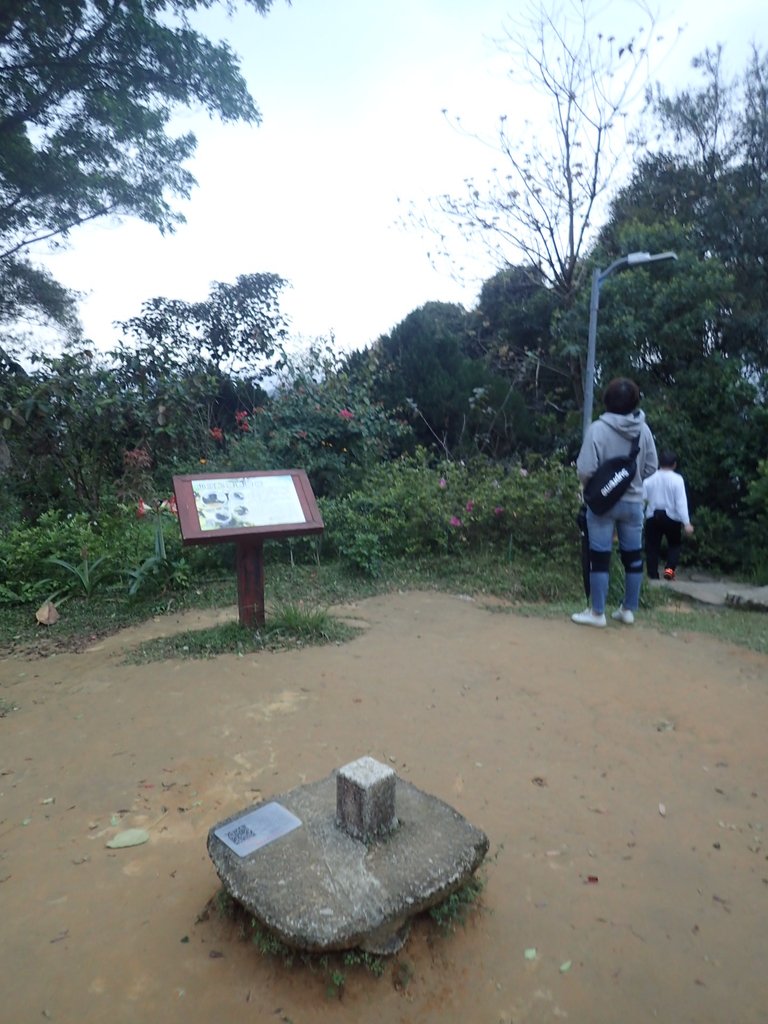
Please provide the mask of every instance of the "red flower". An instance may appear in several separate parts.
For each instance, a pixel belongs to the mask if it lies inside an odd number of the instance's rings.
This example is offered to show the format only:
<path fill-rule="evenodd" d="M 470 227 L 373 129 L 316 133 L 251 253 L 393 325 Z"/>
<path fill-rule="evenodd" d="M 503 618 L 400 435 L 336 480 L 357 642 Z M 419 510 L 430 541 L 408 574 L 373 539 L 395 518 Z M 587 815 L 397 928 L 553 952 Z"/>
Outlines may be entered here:
<path fill-rule="evenodd" d="M 148 514 L 149 508 L 146 504 L 143 499 L 140 498 L 138 504 L 136 514 L 137 518 L 141 518 Z"/>
<path fill-rule="evenodd" d="M 350 410 L 346 408 L 342 408 L 339 413 L 340 418 L 346 421 L 350 421 L 354 418 L 354 414 Z"/>
<path fill-rule="evenodd" d="M 177 503 L 176 502 L 175 495 L 171 495 L 168 500 L 162 502 L 160 506 L 160 510 L 166 511 L 173 515 L 178 515 Z"/>
<path fill-rule="evenodd" d="M 248 432 L 250 428 L 248 421 L 248 413 L 244 410 L 239 410 L 235 412 L 236 425 L 238 429 L 243 432 Z"/>
<path fill-rule="evenodd" d="M 210 434 L 213 439 L 218 442 L 223 442 L 224 435 L 222 429 L 219 427 L 215 427 L 210 430 Z"/>

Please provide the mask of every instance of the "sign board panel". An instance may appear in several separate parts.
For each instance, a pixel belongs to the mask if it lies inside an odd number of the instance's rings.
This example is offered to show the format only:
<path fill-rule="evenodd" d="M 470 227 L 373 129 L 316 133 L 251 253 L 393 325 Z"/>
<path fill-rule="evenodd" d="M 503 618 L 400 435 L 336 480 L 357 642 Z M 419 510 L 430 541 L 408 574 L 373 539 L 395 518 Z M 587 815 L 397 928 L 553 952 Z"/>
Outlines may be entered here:
<path fill-rule="evenodd" d="M 280 804 L 276 802 L 270 802 L 214 830 L 214 835 L 239 856 L 243 857 L 287 834 L 301 825 L 301 820 Z"/>
<path fill-rule="evenodd" d="M 308 478 L 302 469 L 219 474 L 193 474 L 173 477 L 173 482 L 183 543 L 206 543 L 244 538 L 265 539 L 317 533 L 323 531 L 323 523 Z"/>

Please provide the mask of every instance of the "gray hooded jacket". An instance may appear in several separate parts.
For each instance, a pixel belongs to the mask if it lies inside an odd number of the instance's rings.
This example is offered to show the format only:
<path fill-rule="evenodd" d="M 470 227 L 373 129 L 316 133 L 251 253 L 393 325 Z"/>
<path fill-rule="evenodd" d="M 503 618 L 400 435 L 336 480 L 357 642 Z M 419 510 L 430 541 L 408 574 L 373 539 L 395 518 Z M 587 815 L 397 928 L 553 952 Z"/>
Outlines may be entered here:
<path fill-rule="evenodd" d="M 598 420 L 592 422 L 587 430 L 576 464 L 580 483 L 584 486 L 602 462 L 614 457 L 628 455 L 633 441 L 639 436 L 639 450 L 637 458 L 637 471 L 630 486 L 623 496 L 625 500 L 643 503 L 642 481 L 658 469 L 658 459 L 653 437 L 642 410 L 636 410 L 628 415 L 608 412 L 603 413 Z"/>

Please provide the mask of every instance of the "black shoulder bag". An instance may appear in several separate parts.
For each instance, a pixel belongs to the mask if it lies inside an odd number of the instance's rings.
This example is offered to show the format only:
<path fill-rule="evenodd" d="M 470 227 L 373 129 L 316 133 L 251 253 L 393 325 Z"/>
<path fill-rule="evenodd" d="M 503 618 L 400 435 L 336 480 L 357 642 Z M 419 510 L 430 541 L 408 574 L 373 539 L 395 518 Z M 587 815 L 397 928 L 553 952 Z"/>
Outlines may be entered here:
<path fill-rule="evenodd" d="M 628 455 L 611 458 L 600 464 L 583 489 L 584 502 L 595 515 L 605 515 L 628 489 L 636 473 L 640 441 L 640 434 L 633 441 Z"/>

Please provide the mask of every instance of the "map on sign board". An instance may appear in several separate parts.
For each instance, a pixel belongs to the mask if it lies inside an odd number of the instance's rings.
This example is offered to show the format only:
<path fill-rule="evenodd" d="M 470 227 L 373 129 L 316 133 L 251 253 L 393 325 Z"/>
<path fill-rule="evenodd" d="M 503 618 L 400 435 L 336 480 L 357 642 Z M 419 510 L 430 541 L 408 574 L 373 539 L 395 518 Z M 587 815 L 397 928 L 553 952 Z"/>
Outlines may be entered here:
<path fill-rule="evenodd" d="M 214 830 L 214 835 L 239 856 L 243 857 L 285 835 L 301 825 L 301 820 L 277 802 L 270 802 Z"/>
<path fill-rule="evenodd" d="M 192 479 L 191 484 L 201 531 L 238 528 L 263 527 L 278 524 L 302 524 L 307 521 L 291 474 L 280 475 L 235 477 L 223 479 Z"/>

